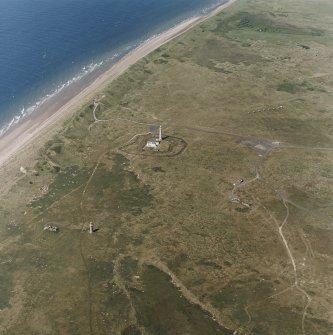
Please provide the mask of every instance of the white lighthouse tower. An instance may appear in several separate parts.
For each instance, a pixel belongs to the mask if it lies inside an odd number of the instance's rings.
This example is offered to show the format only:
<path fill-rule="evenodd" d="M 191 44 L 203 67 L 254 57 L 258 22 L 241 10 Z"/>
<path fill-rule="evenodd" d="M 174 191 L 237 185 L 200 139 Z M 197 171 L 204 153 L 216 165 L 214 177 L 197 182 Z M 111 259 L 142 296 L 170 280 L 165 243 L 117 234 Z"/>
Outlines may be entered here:
<path fill-rule="evenodd" d="M 161 142 L 162 140 L 162 127 L 160 124 L 159 129 L 159 134 L 158 141 Z"/>
<path fill-rule="evenodd" d="M 91 235 L 94 231 L 94 224 L 91 222 L 90 221 L 89 228 L 89 232 Z"/>

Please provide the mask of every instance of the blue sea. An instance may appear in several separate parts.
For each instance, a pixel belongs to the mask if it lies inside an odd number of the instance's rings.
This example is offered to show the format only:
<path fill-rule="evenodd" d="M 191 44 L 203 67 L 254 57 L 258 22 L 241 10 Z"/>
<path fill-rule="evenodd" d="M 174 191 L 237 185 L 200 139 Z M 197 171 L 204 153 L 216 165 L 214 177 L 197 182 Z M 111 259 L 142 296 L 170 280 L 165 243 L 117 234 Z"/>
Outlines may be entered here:
<path fill-rule="evenodd" d="M 16 123 L 25 116 L 33 113 L 47 100 L 56 94 L 60 94 L 67 88 L 115 61 L 150 37 L 163 31 L 190 17 L 208 12 L 226 0 L 39 0 L 0 0 L 0 135 L 12 125 Z"/>

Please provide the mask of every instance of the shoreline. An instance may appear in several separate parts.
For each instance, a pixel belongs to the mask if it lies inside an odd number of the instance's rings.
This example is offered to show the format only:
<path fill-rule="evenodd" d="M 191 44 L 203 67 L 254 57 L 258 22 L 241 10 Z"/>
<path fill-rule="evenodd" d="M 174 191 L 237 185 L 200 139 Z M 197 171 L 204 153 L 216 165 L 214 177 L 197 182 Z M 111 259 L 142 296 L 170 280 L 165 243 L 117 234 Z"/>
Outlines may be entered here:
<path fill-rule="evenodd" d="M 23 164 L 22 161 L 32 164 L 37 157 L 39 149 L 44 145 L 46 141 L 56 134 L 62 127 L 64 122 L 93 97 L 93 95 L 100 91 L 109 83 L 118 77 L 138 61 L 161 46 L 184 33 L 195 26 L 216 15 L 235 2 L 237 0 L 229 0 L 205 15 L 193 17 L 188 19 L 158 35 L 153 36 L 131 51 L 118 61 L 79 92 L 65 102 L 57 101 L 60 106 L 52 106 L 29 116 L 10 130 L 0 140 L 0 169 L 5 171 L 10 163 L 18 164 Z"/>

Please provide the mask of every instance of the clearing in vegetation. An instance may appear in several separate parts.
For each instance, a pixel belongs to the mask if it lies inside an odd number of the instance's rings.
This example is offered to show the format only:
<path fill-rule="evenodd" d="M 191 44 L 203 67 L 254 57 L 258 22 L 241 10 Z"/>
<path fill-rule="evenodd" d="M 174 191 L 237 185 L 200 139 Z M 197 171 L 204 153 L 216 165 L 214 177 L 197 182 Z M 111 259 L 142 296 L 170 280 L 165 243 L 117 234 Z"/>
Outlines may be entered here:
<path fill-rule="evenodd" d="M 218 16 L 203 23 L 144 58 L 111 84 L 65 124 L 63 130 L 46 144 L 36 165 L 25 169 L 9 192 L 1 196 L 0 223 L 0 334 L 119 334 L 123 335 L 226 334 L 289 334 L 316 335 L 333 333 L 333 245 L 332 208 L 333 190 L 333 138 L 332 107 L 333 5 L 331 0 L 308 1 L 304 0 L 252 1 L 239 0 Z M 143 147 L 148 139 L 147 126 L 161 123 L 165 134 L 160 150 L 148 150 Z M 56 234 L 43 230 L 46 225 L 60 228 Z M 88 234 L 90 221 L 94 224 L 95 232 Z"/>

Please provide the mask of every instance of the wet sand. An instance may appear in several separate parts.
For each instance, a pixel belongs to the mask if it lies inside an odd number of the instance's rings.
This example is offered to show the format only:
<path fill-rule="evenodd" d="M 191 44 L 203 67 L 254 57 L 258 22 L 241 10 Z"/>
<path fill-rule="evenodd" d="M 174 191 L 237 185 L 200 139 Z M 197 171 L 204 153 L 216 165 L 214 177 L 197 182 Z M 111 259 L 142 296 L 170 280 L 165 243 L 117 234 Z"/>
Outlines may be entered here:
<path fill-rule="evenodd" d="M 8 173 L 19 172 L 20 166 L 32 166 L 38 155 L 38 151 L 43 145 L 48 140 L 63 126 L 63 122 L 71 116 L 81 107 L 90 100 L 97 92 L 101 90 L 111 81 L 118 77 L 132 65 L 162 45 L 185 32 L 194 26 L 217 14 L 237 0 L 229 0 L 228 2 L 218 7 L 207 15 L 195 17 L 185 21 L 174 27 L 160 34 L 149 39 L 125 56 L 86 87 L 83 88 L 79 93 L 67 100 L 59 94 L 53 103 L 47 103 L 37 111 L 14 127 L 0 139 L 0 175 L 1 179 L 9 177 Z M 0 185 L 0 192 L 5 190 Z"/>

